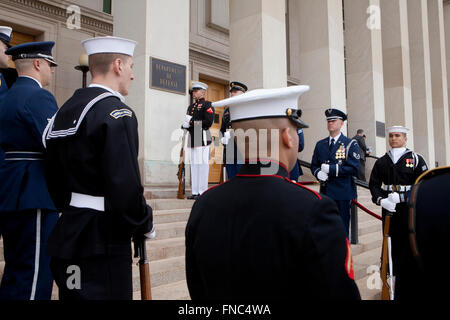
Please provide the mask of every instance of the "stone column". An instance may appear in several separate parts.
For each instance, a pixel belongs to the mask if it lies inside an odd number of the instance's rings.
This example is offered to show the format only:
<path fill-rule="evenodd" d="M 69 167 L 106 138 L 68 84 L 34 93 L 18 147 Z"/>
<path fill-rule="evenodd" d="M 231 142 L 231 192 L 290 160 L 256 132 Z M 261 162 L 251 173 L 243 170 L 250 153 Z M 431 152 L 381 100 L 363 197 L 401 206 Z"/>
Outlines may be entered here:
<path fill-rule="evenodd" d="M 304 130 L 306 143 L 302 158 L 310 163 L 316 142 L 320 139 L 325 138 L 328 134 L 324 112 L 331 106 L 338 108 L 345 112 L 347 111 L 346 102 L 345 68 L 344 57 L 344 42 L 342 0 L 290 0 L 289 4 L 290 12 L 291 59 L 298 59 L 297 63 L 292 63 L 291 76 L 301 80 L 301 84 L 309 85 L 312 90 L 301 97 L 301 107 L 304 111 L 304 121 L 310 125 L 309 129 Z M 348 133 L 345 128 L 344 133 Z"/>
<path fill-rule="evenodd" d="M 427 0 L 408 0 L 408 14 L 409 36 L 410 51 L 412 104 L 414 117 L 413 122 L 415 151 L 423 155 L 430 167 L 434 167 L 435 163 L 435 151 L 433 121 L 433 103 L 431 81 L 430 58 L 430 47 L 429 38 Z"/>
<path fill-rule="evenodd" d="M 355 135 L 358 129 L 364 129 L 367 137 L 366 144 L 374 149 L 373 155 L 382 156 L 386 151 L 386 138 L 382 136 L 377 138 L 376 122 L 385 123 L 384 89 L 380 10 L 380 0 L 344 0 L 344 9 L 345 32 L 344 36 L 346 55 L 347 89 L 347 108 L 349 116 L 348 130 L 351 136 Z M 369 177 L 371 167 L 367 167 L 367 177 Z"/>
<path fill-rule="evenodd" d="M 413 118 L 411 88 L 411 79 L 410 66 L 408 29 L 407 0 L 380 0 L 381 10 L 382 39 L 383 51 L 384 80 L 385 92 L 385 102 L 386 124 L 387 128 L 394 125 L 401 125 L 405 126 L 411 130 L 408 141 L 408 147 L 414 149 Z"/>
<path fill-rule="evenodd" d="M 443 0 L 428 0 L 428 14 L 431 61 L 431 75 L 432 87 L 433 107 L 434 129 L 435 153 L 435 161 L 441 166 L 450 165 L 450 140 L 448 96 L 447 78 L 445 40 L 443 13 Z"/>
<path fill-rule="evenodd" d="M 186 73 L 188 73 L 189 57 L 189 1 L 183 0 L 174 0 L 166 2 L 162 5 L 160 0 L 135 0 L 131 2 L 114 0 L 114 35 L 128 38 L 138 41 L 134 59 L 135 64 L 134 69 L 135 78 L 130 89 L 130 93 L 126 100 L 128 105 L 136 112 L 139 124 L 140 152 L 139 156 L 142 176 L 145 185 L 164 185 L 177 183 L 177 173 L 179 145 L 180 129 L 189 101 L 189 96 L 186 91 L 185 95 L 150 89 L 150 56 L 159 59 L 186 66 Z M 187 75 L 186 82 L 188 87 Z"/>
<path fill-rule="evenodd" d="M 258 88 L 274 88 L 285 87 L 287 83 L 286 40 L 285 9 L 285 0 L 279 0 L 275 1 L 271 0 L 230 0 L 230 75 L 231 79 L 238 79 L 247 84 L 250 90 Z"/>

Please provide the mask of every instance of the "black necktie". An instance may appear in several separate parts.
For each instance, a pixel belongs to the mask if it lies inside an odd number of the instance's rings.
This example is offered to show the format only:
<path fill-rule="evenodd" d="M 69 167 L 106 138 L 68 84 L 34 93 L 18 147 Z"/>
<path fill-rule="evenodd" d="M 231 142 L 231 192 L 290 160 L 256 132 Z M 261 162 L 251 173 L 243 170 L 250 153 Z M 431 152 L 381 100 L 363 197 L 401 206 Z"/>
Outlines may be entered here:
<path fill-rule="evenodd" d="M 335 140 L 333 139 L 331 139 L 331 142 L 329 146 L 329 150 L 330 152 L 333 148 L 335 144 Z"/>

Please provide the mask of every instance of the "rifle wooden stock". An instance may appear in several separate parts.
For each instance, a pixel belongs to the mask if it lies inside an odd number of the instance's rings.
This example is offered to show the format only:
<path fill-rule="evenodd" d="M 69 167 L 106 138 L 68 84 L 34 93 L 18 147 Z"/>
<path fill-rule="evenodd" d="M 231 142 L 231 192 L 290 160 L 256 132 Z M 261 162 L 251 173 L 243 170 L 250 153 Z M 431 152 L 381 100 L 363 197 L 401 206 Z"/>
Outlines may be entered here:
<path fill-rule="evenodd" d="M 391 215 L 389 214 L 385 216 L 385 221 L 383 233 L 382 256 L 381 278 L 382 280 L 382 291 L 381 296 L 382 300 L 390 300 L 390 291 L 394 288 L 390 288 L 387 277 L 388 271 L 389 256 L 388 247 L 388 243 L 390 224 Z"/>
<path fill-rule="evenodd" d="M 141 300 L 152 300 L 151 285 L 149 262 L 147 259 L 146 244 L 146 239 L 140 240 L 134 240 L 135 250 L 135 256 L 140 258 L 138 263 L 139 267 L 140 278 Z"/>
<path fill-rule="evenodd" d="M 181 148 L 180 153 L 180 160 L 178 168 L 178 174 L 177 174 L 179 182 L 178 189 L 177 198 L 180 199 L 184 199 L 185 191 L 185 173 L 184 152 L 184 146 L 185 144 L 186 130 L 183 135 Z"/>

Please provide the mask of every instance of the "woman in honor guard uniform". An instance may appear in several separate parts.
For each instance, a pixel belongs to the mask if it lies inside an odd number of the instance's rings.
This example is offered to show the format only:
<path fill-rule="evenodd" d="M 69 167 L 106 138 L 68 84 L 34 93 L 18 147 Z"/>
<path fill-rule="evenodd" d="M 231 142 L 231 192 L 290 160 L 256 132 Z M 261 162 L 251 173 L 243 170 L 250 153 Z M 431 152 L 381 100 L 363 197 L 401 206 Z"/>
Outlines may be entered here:
<path fill-rule="evenodd" d="M 42 88 L 49 85 L 56 65 L 51 52 L 55 42 L 37 42 L 23 44 L 10 48 L 6 52 L 15 62 L 19 77 L 0 103 L 0 145 L 5 153 L 5 159 L 0 167 L 0 223 L 4 244 L 5 270 L 0 288 L 0 300 L 47 300 L 51 298 L 53 280 L 51 276 L 49 264 L 50 259 L 47 254 L 47 239 L 58 218 L 53 202 L 48 192 L 44 174 L 44 150 L 41 137 L 48 122 L 58 109 L 57 104 L 52 94 Z"/>
<path fill-rule="evenodd" d="M 229 130 L 232 129 L 232 125 L 230 117 L 230 111 L 228 107 L 224 111 L 222 119 L 221 132 L 223 136 L 221 141 L 224 146 L 223 156 L 223 160 L 226 167 L 227 178 L 230 179 L 236 176 L 239 171 L 243 161 L 241 155 L 238 150 L 236 142 L 234 138 Z M 230 83 L 230 96 L 232 97 L 243 94 L 249 90 L 245 84 L 235 81 Z"/>
<path fill-rule="evenodd" d="M 192 86 L 194 103 L 188 107 L 187 114 L 184 122 L 181 127 L 189 131 L 190 142 L 189 144 L 190 148 L 191 173 L 192 195 L 187 199 L 195 200 L 208 189 L 210 145 L 212 141 L 211 135 L 209 129 L 212 125 L 214 121 L 214 109 L 209 101 L 204 100 L 208 86 L 202 82 L 194 81 Z"/>
<path fill-rule="evenodd" d="M 127 96 L 129 86 L 134 77 L 132 72 L 135 41 L 113 37 L 99 37 L 83 41 L 84 48 L 89 56 L 89 66 L 93 81 L 88 88 L 80 89 L 64 104 L 48 125 L 43 136 L 47 149 L 46 173 L 50 192 L 57 208 L 62 214 L 49 239 L 49 253 L 52 258 L 51 265 L 52 273 L 59 288 L 59 298 L 65 300 L 132 300 L 132 259 L 131 238 L 154 238 L 152 210 L 145 202 L 138 163 L 138 140 L 137 119 L 132 109 L 125 104 L 123 96 Z M 79 276 L 79 285 L 70 285 L 74 276 Z"/>
<path fill-rule="evenodd" d="M 390 234 L 392 241 L 393 272 L 395 277 L 395 299 L 407 299 L 411 288 L 415 286 L 414 277 L 415 272 L 413 255 L 410 248 L 408 236 L 408 219 L 407 215 L 408 207 L 407 203 L 412 186 L 420 175 L 427 171 L 428 167 L 422 156 L 406 148 L 408 129 L 401 126 L 395 126 L 388 129 L 391 149 L 386 155 L 376 161 L 371 174 L 369 185 L 373 202 L 382 207 L 383 221 L 388 212 L 393 213 L 390 224 Z"/>
<path fill-rule="evenodd" d="M 217 187 L 210 189 L 194 203 L 186 229 L 186 274 L 189 291 L 192 299 L 287 299 L 296 301 L 322 299 L 360 300 L 359 292 L 355 283 L 350 248 L 335 202 L 326 196 L 322 196 L 290 180 L 289 175 L 297 160 L 298 148 L 297 128 L 308 127 L 301 120 L 297 105 L 299 96 L 310 89 L 306 86 L 294 86 L 289 88 L 255 90 L 242 95 L 214 103 L 214 107 L 229 106 L 233 128 L 268 133 L 267 150 L 257 141 L 238 146 L 245 157 L 245 163 L 236 177 Z M 272 152 L 277 155 L 267 159 L 257 156 L 264 154 L 265 158 Z M 270 141 L 272 136 L 278 136 L 277 141 Z M 228 199 L 228 204 L 223 206 L 223 199 Z M 256 150 L 256 158 L 250 155 Z"/>
<path fill-rule="evenodd" d="M 357 142 L 344 136 L 341 132 L 344 123 L 347 119 L 347 115 L 341 111 L 336 109 L 328 109 L 325 113 L 327 120 L 330 136 L 322 140 L 317 143 L 314 151 L 311 166 L 311 171 L 321 184 L 320 192 L 335 200 L 337 204 L 348 236 L 349 232 L 351 201 L 357 198 L 357 191 L 353 176 L 357 176 L 359 168 L 360 158 L 360 150 Z"/>

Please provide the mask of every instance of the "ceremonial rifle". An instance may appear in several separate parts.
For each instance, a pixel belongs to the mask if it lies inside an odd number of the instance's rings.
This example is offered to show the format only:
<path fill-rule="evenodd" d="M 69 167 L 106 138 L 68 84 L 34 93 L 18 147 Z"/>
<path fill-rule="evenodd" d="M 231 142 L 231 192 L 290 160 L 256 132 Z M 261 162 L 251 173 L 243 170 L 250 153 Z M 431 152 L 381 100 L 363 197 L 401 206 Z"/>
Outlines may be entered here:
<path fill-rule="evenodd" d="M 177 198 L 180 199 L 184 199 L 185 191 L 185 171 L 184 152 L 185 140 L 187 131 L 185 129 L 183 135 L 182 139 L 182 143 L 180 153 L 180 160 L 178 168 L 178 174 L 177 174 L 179 182 Z"/>
<path fill-rule="evenodd" d="M 138 263 L 139 267 L 140 278 L 141 300 L 152 300 L 151 288 L 151 284 L 149 262 L 147 259 L 146 245 L 146 241 L 145 237 L 137 239 L 134 239 L 134 246 L 135 258 L 140 258 Z"/>
<path fill-rule="evenodd" d="M 383 233 L 382 256 L 382 266 L 381 270 L 382 288 L 382 292 L 381 296 L 382 300 L 393 300 L 393 269 L 391 251 L 391 239 L 389 234 L 390 224 L 392 214 L 388 213 L 385 217 L 385 221 Z M 387 268 L 389 264 L 389 283 L 388 280 L 388 272 Z"/>

